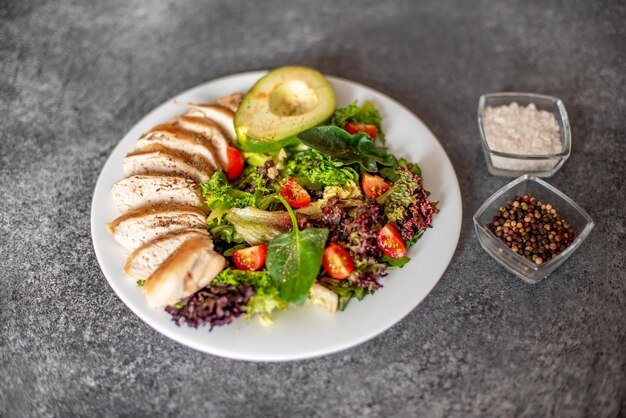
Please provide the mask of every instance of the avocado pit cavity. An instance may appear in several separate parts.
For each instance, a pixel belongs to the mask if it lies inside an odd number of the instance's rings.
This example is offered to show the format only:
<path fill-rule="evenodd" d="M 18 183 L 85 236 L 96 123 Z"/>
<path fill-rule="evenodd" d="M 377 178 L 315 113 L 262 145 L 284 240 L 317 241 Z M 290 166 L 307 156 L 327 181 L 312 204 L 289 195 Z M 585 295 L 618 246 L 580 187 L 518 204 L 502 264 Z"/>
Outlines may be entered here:
<path fill-rule="evenodd" d="M 297 80 L 292 80 L 279 84 L 271 93 L 269 106 L 272 113 L 281 116 L 298 116 L 312 111 L 318 105 L 318 98 L 315 92 L 304 82 Z"/>

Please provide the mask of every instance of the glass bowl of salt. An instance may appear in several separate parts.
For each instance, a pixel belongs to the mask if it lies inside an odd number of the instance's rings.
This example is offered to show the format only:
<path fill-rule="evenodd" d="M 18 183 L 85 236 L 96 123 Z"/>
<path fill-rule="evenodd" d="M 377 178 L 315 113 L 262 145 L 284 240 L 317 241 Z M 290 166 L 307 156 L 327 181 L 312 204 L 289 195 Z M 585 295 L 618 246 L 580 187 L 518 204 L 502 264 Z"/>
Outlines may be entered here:
<path fill-rule="evenodd" d="M 530 93 L 508 92 L 483 94 L 478 101 L 478 123 L 483 150 L 489 172 L 494 175 L 516 177 L 526 174 L 530 174 L 540 177 L 549 177 L 556 173 L 569 157 L 571 150 L 571 133 L 566 109 L 562 101 L 555 97 Z"/>

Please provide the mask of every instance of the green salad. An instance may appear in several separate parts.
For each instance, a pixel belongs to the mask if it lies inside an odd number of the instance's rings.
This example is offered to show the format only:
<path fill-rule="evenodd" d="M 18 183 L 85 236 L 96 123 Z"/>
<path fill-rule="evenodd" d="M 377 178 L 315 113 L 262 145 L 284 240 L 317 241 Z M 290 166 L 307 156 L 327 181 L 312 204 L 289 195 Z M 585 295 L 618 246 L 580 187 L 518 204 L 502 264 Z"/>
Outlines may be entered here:
<path fill-rule="evenodd" d="M 351 299 L 361 299 L 382 287 L 382 279 L 391 268 L 400 268 L 410 260 L 406 253 L 432 224 L 434 215 L 438 212 L 437 203 L 429 200 L 429 194 L 423 187 L 421 170 L 417 164 L 392 155 L 387 150 L 379 112 L 370 101 L 359 104 L 355 102 L 336 110 L 323 123 L 304 129 L 288 139 L 281 138 L 281 148 L 259 151 L 257 143 L 252 151 L 242 143 L 235 144 L 241 153 L 243 163 L 234 176 L 220 171 L 215 172 L 209 181 L 201 185 L 203 196 L 210 211 L 206 227 L 212 235 L 216 250 L 227 258 L 229 266 L 218 275 L 208 287 L 167 309 L 177 323 L 181 320 L 195 327 L 204 322 L 213 326 L 228 323 L 239 314 L 264 315 L 312 300 L 332 311 L 343 310 Z"/>

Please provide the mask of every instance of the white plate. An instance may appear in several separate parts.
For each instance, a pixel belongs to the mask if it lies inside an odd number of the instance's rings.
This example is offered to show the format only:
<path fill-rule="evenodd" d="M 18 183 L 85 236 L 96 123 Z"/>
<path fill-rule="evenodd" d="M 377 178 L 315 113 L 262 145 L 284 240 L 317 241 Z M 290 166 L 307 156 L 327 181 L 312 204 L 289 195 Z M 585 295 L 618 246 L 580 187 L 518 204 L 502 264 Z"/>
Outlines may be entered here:
<path fill-rule="evenodd" d="M 339 351 L 366 341 L 386 330 L 402 319 L 424 299 L 441 277 L 453 256 L 460 232 L 462 213 L 460 190 L 454 170 L 443 148 L 423 122 L 396 101 L 366 86 L 334 77 L 327 77 L 335 89 L 339 106 L 343 106 L 356 99 L 360 102 L 371 100 L 380 110 L 389 148 L 394 154 L 419 163 L 425 177 L 425 188 L 432 192 L 431 199 L 439 201 L 440 213 L 435 216 L 433 226 L 408 253 L 413 260 L 400 270 L 392 270 L 389 275 L 381 280 L 384 287 L 374 294 L 359 302 L 354 300 L 349 303 L 345 311 L 332 314 L 321 308 L 310 306 L 292 307 L 273 316 L 274 324 L 270 326 L 262 325 L 258 319 L 246 320 L 242 316 L 229 325 L 215 328 L 211 333 L 207 328 L 194 329 L 184 325 L 177 327 L 165 310 L 149 308 L 145 302 L 141 289 L 122 272 L 126 253 L 107 232 L 105 224 L 118 216 L 110 197 L 111 186 L 123 177 L 122 162 L 124 155 L 131 151 L 137 138 L 152 127 L 184 111 L 173 101 L 204 103 L 212 102 L 220 96 L 248 90 L 265 72 L 250 72 L 223 77 L 193 88 L 169 100 L 152 111 L 134 126 L 124 137 L 107 160 L 96 185 L 92 202 L 91 227 L 94 249 L 101 268 L 110 285 L 126 305 L 147 324 L 172 339 L 197 350 L 229 358 L 258 361 L 284 361 L 315 357 Z"/>

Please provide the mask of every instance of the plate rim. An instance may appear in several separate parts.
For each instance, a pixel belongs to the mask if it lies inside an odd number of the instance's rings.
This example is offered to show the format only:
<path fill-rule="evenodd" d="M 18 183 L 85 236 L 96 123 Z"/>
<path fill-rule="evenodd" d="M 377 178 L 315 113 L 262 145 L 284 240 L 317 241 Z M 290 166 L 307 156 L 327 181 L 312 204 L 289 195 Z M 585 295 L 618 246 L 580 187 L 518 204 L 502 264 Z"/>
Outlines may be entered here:
<path fill-rule="evenodd" d="M 458 205 L 454 207 L 457 213 L 454 219 L 458 219 L 458 226 L 455 233 L 453 249 L 445 261 L 443 269 L 439 275 L 426 290 L 421 298 L 410 308 L 385 326 L 358 338 L 354 338 L 349 342 L 325 349 L 311 350 L 305 353 L 295 353 L 291 355 L 273 356 L 249 356 L 216 347 L 208 347 L 177 335 L 176 328 L 168 328 L 154 324 L 152 319 L 143 314 L 138 306 L 134 305 L 121 289 L 114 284 L 107 273 L 99 250 L 100 246 L 96 241 L 94 232 L 98 223 L 107 222 L 96 218 L 95 205 L 105 172 L 114 155 L 124 146 L 124 139 L 134 130 L 148 119 L 178 98 L 204 88 L 210 84 L 222 83 L 232 79 L 242 78 L 254 76 L 260 77 L 268 72 L 268 70 L 253 70 L 221 76 L 201 83 L 176 94 L 162 102 L 150 110 L 128 129 L 113 148 L 101 168 L 95 184 L 91 201 L 90 216 L 90 231 L 95 254 L 101 271 L 110 287 L 127 308 L 152 329 L 156 331 L 177 343 L 204 353 L 240 361 L 259 362 L 285 362 L 316 358 L 346 350 L 367 342 L 389 330 L 404 319 L 424 301 L 439 282 L 447 270 L 457 250 L 462 228 L 463 202 L 457 175 L 451 160 L 442 144 L 427 125 L 415 114 L 403 104 L 386 94 L 364 84 L 341 77 L 323 74 L 331 83 L 336 81 L 373 93 L 391 102 L 403 110 L 418 122 L 434 140 L 436 146 L 448 162 L 455 188 L 455 195 Z"/>

